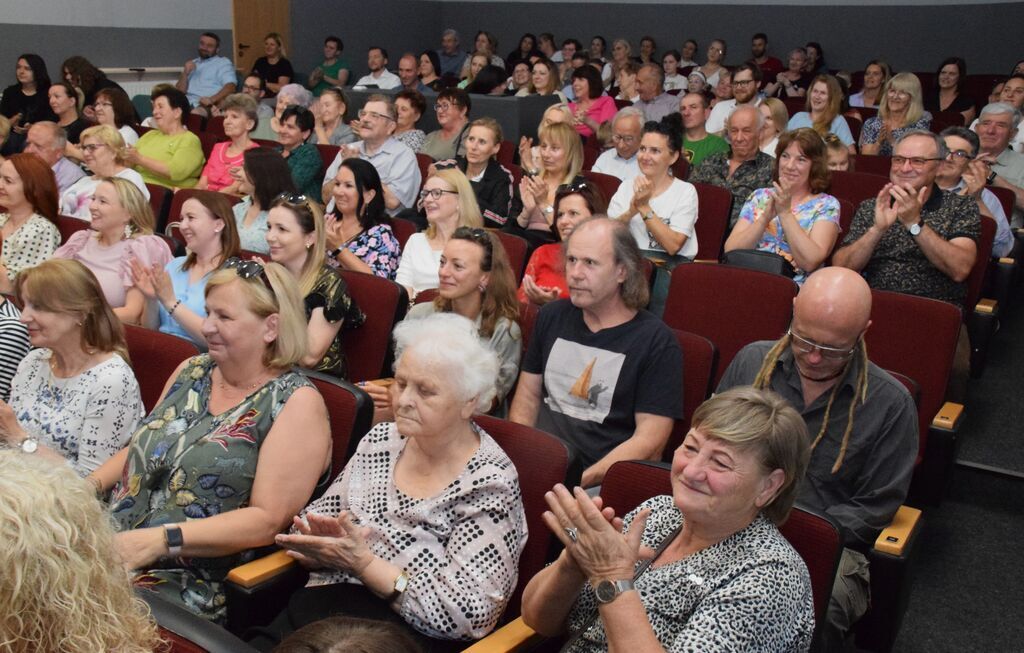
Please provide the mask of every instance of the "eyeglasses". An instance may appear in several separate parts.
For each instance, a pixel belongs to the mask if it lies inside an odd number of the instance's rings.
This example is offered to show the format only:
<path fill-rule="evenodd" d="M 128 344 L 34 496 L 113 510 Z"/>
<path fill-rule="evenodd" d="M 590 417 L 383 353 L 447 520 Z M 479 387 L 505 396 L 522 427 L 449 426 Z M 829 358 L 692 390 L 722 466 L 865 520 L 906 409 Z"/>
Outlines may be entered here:
<path fill-rule="evenodd" d="M 247 280 L 254 278 L 259 278 L 266 288 L 274 295 L 274 291 L 272 285 L 266 275 L 263 264 L 257 261 L 249 259 L 242 259 L 238 257 L 231 257 L 224 264 L 224 269 L 233 269 L 239 278 Z"/>
<path fill-rule="evenodd" d="M 106 144 L 88 144 L 80 146 L 84 153 L 92 153 L 101 148 L 106 147 Z"/>
<path fill-rule="evenodd" d="M 612 141 L 617 143 L 630 144 L 636 141 L 638 139 L 634 136 L 629 136 L 625 135 L 613 134 L 612 137 Z"/>
<path fill-rule="evenodd" d="M 420 200 L 424 200 L 428 196 L 435 200 L 439 200 L 443 194 L 449 194 L 458 195 L 458 191 L 453 191 L 436 188 L 432 189 L 424 189 L 419 192 L 419 196 Z"/>
<path fill-rule="evenodd" d="M 856 344 L 850 349 L 844 349 L 821 345 L 797 335 L 790 326 L 787 332 L 795 349 L 801 353 L 808 354 L 817 350 L 823 358 L 831 360 L 843 360 L 852 356 L 855 352 L 857 347 Z"/>
<path fill-rule="evenodd" d="M 243 88 L 244 91 L 248 91 L 254 93 L 258 93 L 263 89 L 257 85 L 244 85 Z"/>
<path fill-rule="evenodd" d="M 363 119 L 370 117 L 376 119 L 394 121 L 396 120 L 390 116 L 373 111 L 359 110 L 358 113 L 358 118 Z"/>
<path fill-rule="evenodd" d="M 446 112 L 452 108 L 456 108 L 460 105 L 458 105 L 447 103 L 438 103 L 434 105 L 435 111 L 439 113 Z"/>
<path fill-rule="evenodd" d="M 927 158 L 925 157 L 908 157 L 896 155 L 891 156 L 891 166 L 898 168 L 902 168 L 908 161 L 913 169 L 922 169 L 928 162 L 945 160 L 944 158 L 938 157 Z"/>
<path fill-rule="evenodd" d="M 964 150 L 952 150 L 948 155 L 950 159 L 962 159 L 973 160 L 975 157 L 968 152 Z"/>
<path fill-rule="evenodd" d="M 731 81 L 733 86 L 744 86 L 755 83 L 755 80 L 751 79 L 747 80 L 735 80 Z"/>
<path fill-rule="evenodd" d="M 895 89 L 889 89 L 887 93 L 891 96 L 895 97 L 904 98 L 908 98 L 912 95 L 909 92 L 901 90 Z"/>
<path fill-rule="evenodd" d="M 108 107 L 108 108 L 113 106 L 111 102 L 96 101 L 93 106 L 95 107 L 93 108 L 100 107 Z"/>

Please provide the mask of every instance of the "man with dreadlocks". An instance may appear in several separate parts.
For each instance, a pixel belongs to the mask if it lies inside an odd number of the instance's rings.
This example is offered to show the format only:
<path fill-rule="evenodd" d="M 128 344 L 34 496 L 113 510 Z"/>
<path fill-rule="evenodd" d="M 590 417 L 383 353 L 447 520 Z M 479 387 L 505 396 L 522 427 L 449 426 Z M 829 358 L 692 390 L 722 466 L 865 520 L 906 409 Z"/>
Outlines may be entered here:
<path fill-rule="evenodd" d="M 740 384 L 772 389 L 792 403 L 805 419 L 811 439 L 812 456 L 798 499 L 803 505 L 829 514 L 840 526 L 845 547 L 835 583 L 823 633 L 827 650 L 840 650 L 846 632 L 867 610 L 869 582 L 868 563 L 862 552 L 871 548 L 881 529 L 888 524 L 907 495 L 918 447 L 918 419 L 914 402 L 903 384 L 869 361 L 863 337 L 870 324 L 871 290 L 863 278 L 849 269 L 829 267 L 809 275 L 794 303 L 793 319 L 789 331 L 781 340 L 756 342 L 745 347 L 731 363 L 717 389 L 718 393 Z"/>

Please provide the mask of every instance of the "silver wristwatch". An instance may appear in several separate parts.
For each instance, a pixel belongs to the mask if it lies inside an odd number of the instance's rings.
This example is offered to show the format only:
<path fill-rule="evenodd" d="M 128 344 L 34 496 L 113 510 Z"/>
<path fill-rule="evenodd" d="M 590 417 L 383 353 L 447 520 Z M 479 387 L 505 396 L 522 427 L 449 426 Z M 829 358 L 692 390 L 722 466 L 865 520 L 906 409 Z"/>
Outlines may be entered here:
<path fill-rule="evenodd" d="M 600 580 L 594 588 L 595 598 L 599 604 L 606 604 L 612 602 L 621 593 L 635 589 L 634 583 L 633 579 L 612 581 L 610 580 Z"/>
<path fill-rule="evenodd" d="M 911 236 L 915 237 L 919 235 L 922 230 L 923 220 L 919 220 L 918 222 L 908 227 L 908 230 Z"/>
<path fill-rule="evenodd" d="M 22 440 L 20 444 L 20 448 L 23 453 L 30 454 L 35 453 L 38 449 L 39 443 L 37 439 L 31 436 L 29 436 Z"/>

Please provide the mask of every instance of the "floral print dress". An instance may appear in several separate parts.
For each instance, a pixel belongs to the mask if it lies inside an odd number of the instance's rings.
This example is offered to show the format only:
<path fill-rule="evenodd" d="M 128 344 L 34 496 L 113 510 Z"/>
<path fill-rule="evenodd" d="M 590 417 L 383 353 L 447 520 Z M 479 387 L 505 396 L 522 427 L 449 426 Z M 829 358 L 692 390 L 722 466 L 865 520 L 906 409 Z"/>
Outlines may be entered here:
<path fill-rule="evenodd" d="M 208 411 L 214 361 L 206 354 L 192 358 L 175 380 L 164 400 L 145 418 L 129 444 L 128 459 L 110 500 L 111 512 L 120 531 L 207 518 L 248 506 L 261 446 L 275 419 L 295 390 L 312 385 L 299 373 L 289 371 L 264 384 L 235 406 L 215 416 Z M 188 558 L 160 559 L 152 569 L 141 571 L 135 578 L 135 584 L 157 592 L 163 597 L 209 620 L 222 621 L 226 615 L 223 581 L 230 569 L 253 558 L 252 550 L 216 558 Z"/>

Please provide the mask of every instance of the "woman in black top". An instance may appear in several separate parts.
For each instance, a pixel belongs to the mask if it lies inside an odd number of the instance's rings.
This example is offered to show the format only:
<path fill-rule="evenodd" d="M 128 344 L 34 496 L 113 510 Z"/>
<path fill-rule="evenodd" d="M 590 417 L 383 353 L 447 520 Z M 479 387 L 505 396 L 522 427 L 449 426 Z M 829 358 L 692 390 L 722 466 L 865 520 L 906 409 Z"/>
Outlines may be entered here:
<path fill-rule="evenodd" d="M 82 115 L 90 120 L 94 119 L 93 106 L 96 100 L 96 94 L 100 91 L 106 89 L 116 89 L 125 92 L 121 86 L 107 77 L 103 72 L 82 56 L 71 56 L 62 63 L 62 76 L 65 81 L 69 82 L 81 91 L 84 97 Z M 133 122 L 138 122 L 132 108 Z"/>
<path fill-rule="evenodd" d="M 290 83 L 294 77 L 294 71 L 290 62 L 285 56 L 281 35 L 273 31 L 265 37 L 264 44 L 266 56 L 258 58 L 253 66 L 252 74 L 257 75 L 265 81 L 267 89 L 266 97 L 270 98 L 275 97 L 283 86 Z"/>
<path fill-rule="evenodd" d="M 56 119 L 48 103 L 48 91 L 51 83 L 44 60 L 37 54 L 23 54 L 17 59 L 16 74 L 17 82 L 4 90 L 0 108 L 0 113 L 10 119 L 12 124 L 11 134 L 3 148 L 3 155 L 20 152 L 23 146 L 28 128 L 33 122 Z"/>
<path fill-rule="evenodd" d="M 924 98 L 924 108 L 934 115 L 946 111 L 957 111 L 963 115 L 963 125 L 968 125 L 974 120 L 976 112 L 974 100 L 963 92 L 967 74 L 965 61 L 959 57 L 951 57 L 944 60 L 940 65 L 936 73 L 936 85 Z"/>
<path fill-rule="evenodd" d="M 523 208 L 515 187 L 512 173 L 495 159 L 500 149 L 503 135 L 500 125 L 493 118 L 485 117 L 471 122 L 465 141 L 467 155 L 436 163 L 435 168 L 456 165 L 468 178 L 473 189 L 486 227 L 503 228 L 507 223 L 510 216 L 517 215 Z"/>

